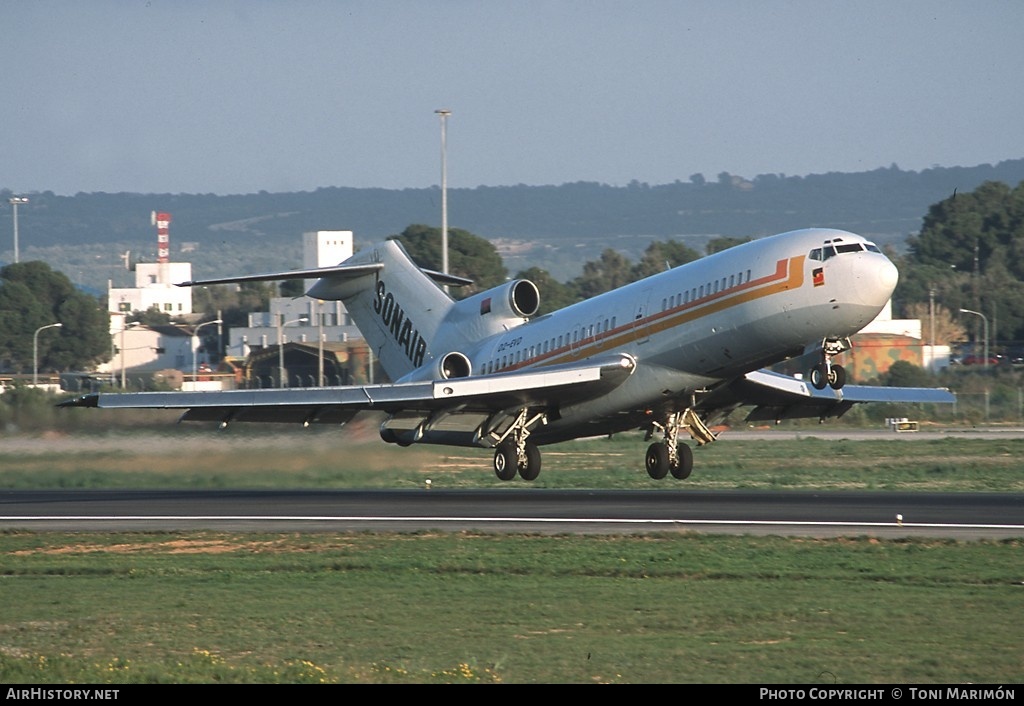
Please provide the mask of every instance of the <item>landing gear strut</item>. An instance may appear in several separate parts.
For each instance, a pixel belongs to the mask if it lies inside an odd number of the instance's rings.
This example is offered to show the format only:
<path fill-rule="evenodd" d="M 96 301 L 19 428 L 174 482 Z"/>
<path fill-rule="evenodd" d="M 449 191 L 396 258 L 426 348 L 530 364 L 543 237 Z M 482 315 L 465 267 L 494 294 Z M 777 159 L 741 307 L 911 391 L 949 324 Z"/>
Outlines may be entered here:
<path fill-rule="evenodd" d="M 517 473 L 523 480 L 532 481 L 538 477 L 541 469 L 541 454 L 535 443 L 528 441 L 530 430 L 538 424 L 546 422 L 546 417 L 542 412 L 531 417 L 528 409 L 521 409 L 515 420 L 500 438 L 496 446 L 493 462 L 495 474 L 500 480 L 507 481 L 512 480 Z"/>
<path fill-rule="evenodd" d="M 822 361 L 811 368 L 810 373 L 810 379 L 812 386 L 819 390 L 829 387 L 835 390 L 840 390 L 846 384 L 846 370 L 841 366 L 832 364 L 832 358 L 852 347 L 849 339 L 824 339 L 821 350 Z"/>
<path fill-rule="evenodd" d="M 661 480 L 670 473 L 676 479 L 683 480 L 690 476 L 693 466 L 693 452 L 690 446 L 678 441 L 679 430 L 684 429 L 701 445 L 714 441 L 716 437 L 707 427 L 692 408 L 680 413 L 669 414 L 664 423 L 654 422 L 646 438 L 651 439 L 657 429 L 664 435 L 664 441 L 652 443 L 648 448 L 645 459 L 647 472 L 652 479 Z"/>

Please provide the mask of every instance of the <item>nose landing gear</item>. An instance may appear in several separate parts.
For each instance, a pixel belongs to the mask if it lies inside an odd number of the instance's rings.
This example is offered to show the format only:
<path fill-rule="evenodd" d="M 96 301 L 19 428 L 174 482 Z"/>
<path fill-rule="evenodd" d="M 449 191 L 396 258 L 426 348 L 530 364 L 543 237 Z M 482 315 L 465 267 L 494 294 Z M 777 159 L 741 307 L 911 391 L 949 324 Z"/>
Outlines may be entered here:
<path fill-rule="evenodd" d="M 810 379 L 812 386 L 819 390 L 824 390 L 827 386 L 835 390 L 840 390 L 845 385 L 847 377 L 845 369 L 841 366 L 832 364 L 831 360 L 835 356 L 852 348 L 851 340 L 846 339 L 824 339 L 821 349 L 822 362 L 813 366 L 810 371 Z"/>

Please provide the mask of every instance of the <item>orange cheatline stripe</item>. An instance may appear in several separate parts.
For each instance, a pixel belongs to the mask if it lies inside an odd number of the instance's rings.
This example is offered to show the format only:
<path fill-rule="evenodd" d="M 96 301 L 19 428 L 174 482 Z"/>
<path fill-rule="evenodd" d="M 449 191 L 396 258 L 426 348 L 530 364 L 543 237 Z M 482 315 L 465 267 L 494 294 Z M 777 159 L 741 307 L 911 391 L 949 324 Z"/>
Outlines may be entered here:
<path fill-rule="evenodd" d="M 543 366 L 576 361 L 629 344 L 634 341 L 745 303 L 803 286 L 804 282 L 803 266 L 806 256 L 801 255 L 779 260 L 774 273 L 658 313 L 616 328 L 577 346 L 579 352 L 571 353 L 571 346 L 567 345 L 531 359 L 533 365 Z M 514 365 L 506 366 L 502 371 L 518 370 L 527 367 L 528 360 Z"/>

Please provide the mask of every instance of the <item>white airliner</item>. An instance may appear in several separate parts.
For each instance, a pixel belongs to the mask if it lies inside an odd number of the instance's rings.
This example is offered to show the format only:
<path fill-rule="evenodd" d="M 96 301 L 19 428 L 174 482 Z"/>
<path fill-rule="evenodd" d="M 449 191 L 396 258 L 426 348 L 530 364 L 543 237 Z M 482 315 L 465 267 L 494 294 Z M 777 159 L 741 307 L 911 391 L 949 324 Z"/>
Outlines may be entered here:
<path fill-rule="evenodd" d="M 751 407 L 746 420 L 838 417 L 859 402 L 949 403 L 954 397 L 944 389 L 845 385 L 846 372 L 831 359 L 851 347 L 850 337 L 874 319 L 890 299 L 899 277 L 895 266 L 873 243 L 850 232 L 818 228 L 794 231 L 752 241 L 666 271 L 546 315 L 537 316 L 541 294 L 531 281 L 515 280 L 455 302 L 440 285 L 468 284 L 468 280 L 419 268 L 395 239 L 367 247 L 339 266 L 182 283 L 186 286 L 319 277 L 306 294 L 317 299 L 343 301 L 392 383 L 361 386 L 189 392 L 90 394 L 63 404 L 82 407 L 183 409 L 182 421 L 344 423 L 363 410 L 387 413 L 379 433 L 384 441 L 404 445 L 426 443 L 494 449 L 494 470 L 500 480 L 534 480 L 541 470 L 540 446 L 572 439 L 640 429 L 659 439 L 646 450 L 646 468 L 652 479 L 689 477 L 694 463 L 691 447 L 679 440 L 681 431 L 700 446 L 716 440 L 712 428 L 739 407 Z M 764 367 L 812 351 L 819 355 L 806 380 L 767 371 Z"/>

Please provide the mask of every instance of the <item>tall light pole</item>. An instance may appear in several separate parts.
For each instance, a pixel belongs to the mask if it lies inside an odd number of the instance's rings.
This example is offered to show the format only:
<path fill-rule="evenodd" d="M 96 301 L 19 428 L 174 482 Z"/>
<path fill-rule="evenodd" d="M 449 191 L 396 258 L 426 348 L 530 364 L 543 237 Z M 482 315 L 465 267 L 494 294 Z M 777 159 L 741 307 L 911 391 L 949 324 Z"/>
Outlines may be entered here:
<path fill-rule="evenodd" d="M 197 353 L 199 341 L 198 334 L 199 330 L 204 326 L 212 324 L 219 324 L 224 323 L 219 319 L 201 323 L 194 328 L 192 335 L 192 373 L 193 389 L 194 391 L 197 380 Z"/>
<path fill-rule="evenodd" d="M 980 312 L 961 308 L 959 312 L 972 314 L 982 318 L 984 326 L 984 367 L 987 369 L 989 365 L 989 336 L 988 321 L 986 316 Z"/>
<path fill-rule="evenodd" d="M 296 319 L 281 323 L 282 316 L 278 316 L 277 335 L 277 339 L 279 351 L 279 387 L 288 387 L 285 375 L 284 356 L 283 345 L 283 328 L 292 323 L 307 322 L 309 317 L 303 316 Z"/>
<path fill-rule="evenodd" d="M 19 244 L 18 221 L 18 205 L 28 203 L 29 199 L 25 197 L 11 197 L 8 202 L 12 205 L 13 217 L 13 234 L 14 256 L 14 262 L 19 263 Z"/>
<path fill-rule="evenodd" d="M 120 352 L 121 366 L 121 387 L 123 391 L 126 387 L 126 373 L 125 342 L 125 333 L 128 328 L 133 328 L 141 324 L 138 322 L 127 323 L 127 317 L 125 317 L 122 322 L 121 339 L 121 348 Z"/>
<path fill-rule="evenodd" d="M 33 387 L 38 387 L 38 336 L 41 331 L 45 329 L 62 327 L 63 323 L 55 323 L 40 327 L 34 332 L 33 341 Z"/>
<path fill-rule="evenodd" d="M 318 387 L 324 387 L 324 323 L 323 300 L 318 300 L 318 366 Z"/>
<path fill-rule="evenodd" d="M 434 112 L 440 116 L 441 130 L 441 190 L 442 212 L 442 273 L 449 274 L 448 254 L 448 228 L 447 205 L 447 169 L 446 146 L 447 119 L 452 112 L 447 109 L 439 109 Z M 447 284 L 444 288 L 447 292 Z"/>

